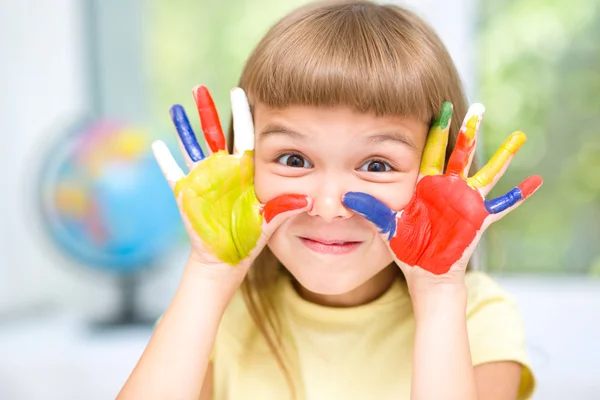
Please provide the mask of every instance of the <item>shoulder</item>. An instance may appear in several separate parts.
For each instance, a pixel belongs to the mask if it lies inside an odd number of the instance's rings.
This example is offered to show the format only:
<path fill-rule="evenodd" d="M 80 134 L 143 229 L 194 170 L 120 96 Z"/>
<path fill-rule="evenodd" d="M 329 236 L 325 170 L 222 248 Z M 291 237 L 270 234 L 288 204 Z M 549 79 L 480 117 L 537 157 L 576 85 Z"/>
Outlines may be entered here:
<path fill-rule="evenodd" d="M 516 303 L 512 297 L 507 292 L 501 288 L 499 284 L 495 281 L 486 273 L 478 271 L 474 271 L 466 273 L 465 279 L 468 292 L 467 315 L 477 312 L 482 307 L 496 303 L 501 303 L 514 306 L 514 311 L 517 311 L 516 307 Z"/>
<path fill-rule="evenodd" d="M 467 324 L 473 363 L 474 366 L 494 362 L 511 361 L 522 365 L 521 385 L 519 391 L 519 398 L 528 398 L 534 388 L 534 378 L 531 370 L 527 353 L 524 324 L 516 301 L 487 274 L 477 271 L 467 272 L 466 283 L 468 291 L 467 316 Z"/>
<path fill-rule="evenodd" d="M 524 328 L 516 301 L 488 275 L 482 272 L 469 272 L 466 276 L 466 283 L 468 292 L 467 311 L 467 320 L 470 339 L 477 342 L 488 342 L 489 346 L 510 345 L 521 350 L 524 346 Z M 497 345 L 485 338 L 501 335 L 505 339 Z"/>

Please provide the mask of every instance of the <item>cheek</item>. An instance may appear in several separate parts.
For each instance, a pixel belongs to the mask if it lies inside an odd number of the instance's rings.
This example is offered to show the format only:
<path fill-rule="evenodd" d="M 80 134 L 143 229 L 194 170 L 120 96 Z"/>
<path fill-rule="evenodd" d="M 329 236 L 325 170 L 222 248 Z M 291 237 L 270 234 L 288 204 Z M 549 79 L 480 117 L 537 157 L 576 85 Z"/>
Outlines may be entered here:
<path fill-rule="evenodd" d="M 376 197 L 393 210 L 396 211 L 403 209 L 410 201 L 415 191 L 418 174 L 418 171 L 404 174 L 402 178 L 396 182 L 383 184 L 375 184 L 371 183 L 361 191 L 367 193 Z"/>
<path fill-rule="evenodd" d="M 257 198 L 263 204 L 276 197 L 283 194 L 307 194 L 302 189 L 297 180 L 290 178 L 283 177 L 272 172 L 267 163 L 260 161 L 256 161 L 255 166 L 254 185 Z"/>

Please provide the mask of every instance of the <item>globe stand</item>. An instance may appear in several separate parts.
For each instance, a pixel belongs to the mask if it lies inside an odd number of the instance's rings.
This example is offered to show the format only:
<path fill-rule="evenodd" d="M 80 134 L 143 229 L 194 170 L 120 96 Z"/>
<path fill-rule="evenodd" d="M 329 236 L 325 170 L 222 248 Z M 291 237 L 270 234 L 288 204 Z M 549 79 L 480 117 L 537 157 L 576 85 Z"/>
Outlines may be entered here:
<path fill-rule="evenodd" d="M 119 275 L 117 279 L 119 300 L 119 305 L 115 314 L 107 319 L 93 322 L 92 326 L 95 331 L 102 331 L 125 328 L 148 328 L 153 326 L 156 322 L 158 318 L 149 318 L 141 314 L 137 306 L 137 295 L 141 280 L 141 274 L 137 273 Z"/>

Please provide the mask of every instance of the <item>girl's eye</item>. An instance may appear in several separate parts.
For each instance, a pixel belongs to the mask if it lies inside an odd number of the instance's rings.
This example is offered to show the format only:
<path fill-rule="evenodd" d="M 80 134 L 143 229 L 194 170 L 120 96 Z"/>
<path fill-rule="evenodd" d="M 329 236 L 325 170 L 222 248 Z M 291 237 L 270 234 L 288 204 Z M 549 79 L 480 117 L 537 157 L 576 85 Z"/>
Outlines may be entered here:
<path fill-rule="evenodd" d="M 298 168 L 311 168 L 312 164 L 302 156 L 297 154 L 285 154 L 281 156 L 276 160 L 281 164 L 289 167 Z"/>
<path fill-rule="evenodd" d="M 392 167 L 387 163 L 383 161 L 379 160 L 371 160 L 362 165 L 359 169 L 360 171 L 375 172 L 385 172 L 392 171 Z"/>

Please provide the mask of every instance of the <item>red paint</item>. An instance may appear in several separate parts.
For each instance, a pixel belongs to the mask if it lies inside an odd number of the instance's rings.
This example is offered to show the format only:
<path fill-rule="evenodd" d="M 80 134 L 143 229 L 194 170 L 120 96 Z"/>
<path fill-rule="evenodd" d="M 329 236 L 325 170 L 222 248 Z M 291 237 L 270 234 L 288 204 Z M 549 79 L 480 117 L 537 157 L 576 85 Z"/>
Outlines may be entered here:
<path fill-rule="evenodd" d="M 454 151 L 453 151 L 449 160 L 446 172 L 448 174 L 457 175 L 461 175 L 469 162 L 470 154 L 473 152 L 476 142 L 473 138 L 468 138 L 464 131 L 462 129 L 459 133 Z"/>
<path fill-rule="evenodd" d="M 524 180 L 521 184 L 517 186 L 522 192 L 522 199 L 525 199 L 535 192 L 542 184 L 544 182 L 540 176 L 532 176 Z"/>
<path fill-rule="evenodd" d="M 483 199 L 477 190 L 470 187 L 464 179 L 456 175 L 446 175 L 425 176 L 417 185 L 415 194 L 397 222 L 396 234 L 390 241 L 390 246 L 399 260 L 411 266 L 418 266 L 435 274 L 444 274 L 460 259 L 467 248 L 473 242 L 485 219 L 489 214 L 485 208 Z"/>
<path fill-rule="evenodd" d="M 304 208 L 308 205 L 308 201 L 306 195 L 294 194 L 286 194 L 277 197 L 268 202 L 262 209 L 261 213 L 264 217 L 267 223 L 268 223 L 279 214 L 283 212 Z"/>
<path fill-rule="evenodd" d="M 218 114 L 213 100 L 208 90 L 205 86 L 198 86 L 194 88 L 193 92 L 205 139 L 212 152 L 214 153 L 220 150 L 226 150 L 226 145 L 225 138 L 222 129 Z"/>

